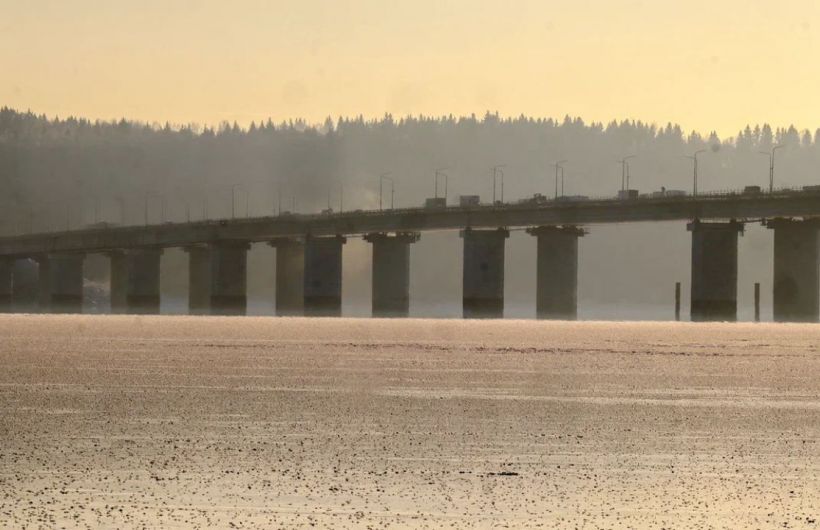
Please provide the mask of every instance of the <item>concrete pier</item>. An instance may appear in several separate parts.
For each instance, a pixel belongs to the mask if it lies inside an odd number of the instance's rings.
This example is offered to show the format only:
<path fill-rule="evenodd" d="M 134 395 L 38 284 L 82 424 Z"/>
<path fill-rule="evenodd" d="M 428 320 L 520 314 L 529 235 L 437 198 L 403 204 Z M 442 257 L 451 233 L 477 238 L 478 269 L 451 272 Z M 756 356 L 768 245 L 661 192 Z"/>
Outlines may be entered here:
<path fill-rule="evenodd" d="M 29 259 L 16 259 L 13 264 L 12 285 L 12 301 L 13 311 L 25 313 L 37 311 L 38 301 L 39 267 L 35 260 Z"/>
<path fill-rule="evenodd" d="M 505 242 L 509 235 L 508 230 L 501 228 L 493 230 L 483 230 L 465 229 L 461 233 L 464 242 L 463 255 L 463 318 L 503 318 L 504 308 L 504 258 Z"/>
<path fill-rule="evenodd" d="M 692 232 L 691 283 L 690 313 L 692 321 L 737 321 L 738 235 L 743 232 L 743 224 L 734 221 L 728 222 L 701 222 L 696 220 L 687 225 L 687 229 Z"/>
<path fill-rule="evenodd" d="M 247 252 L 250 244 L 243 242 L 221 242 L 210 246 L 210 269 L 211 276 L 210 299 L 210 312 L 214 315 L 245 315 L 247 308 Z"/>
<path fill-rule="evenodd" d="M 536 308 L 536 317 L 542 319 L 577 320 L 578 251 L 578 238 L 585 234 L 583 229 L 573 226 L 543 226 L 527 229 L 529 233 L 537 238 Z"/>
<path fill-rule="evenodd" d="M 184 251 L 188 254 L 189 262 L 188 270 L 189 272 L 189 287 L 188 300 L 189 314 L 194 315 L 207 315 L 211 313 L 211 253 L 209 247 L 205 246 L 186 247 Z"/>
<path fill-rule="evenodd" d="M 820 246 L 818 242 L 818 231 L 820 220 L 807 220 L 775 219 L 766 222 L 766 226 L 774 230 L 773 316 L 775 321 L 786 322 L 817 322 L 820 315 Z"/>
<path fill-rule="evenodd" d="M 304 315 L 304 283 L 305 261 L 305 240 L 293 238 L 284 238 L 269 243 L 276 248 L 276 290 L 275 311 L 278 316 L 299 316 Z"/>
<path fill-rule="evenodd" d="M 112 313 L 153 314 L 158 314 L 160 310 L 160 259 L 163 251 L 157 247 L 147 249 L 135 249 L 110 253 L 111 265 L 111 299 Z"/>
<path fill-rule="evenodd" d="M 39 306 L 41 312 L 60 313 L 82 313 L 83 303 L 83 254 L 51 254 L 38 257 L 39 271 Z"/>
<path fill-rule="evenodd" d="M 398 232 L 393 235 L 382 233 L 369 234 L 364 238 L 372 244 L 372 316 L 377 317 L 407 317 L 409 313 L 409 299 L 410 244 L 418 241 L 420 234 Z"/>
<path fill-rule="evenodd" d="M 304 263 L 304 312 L 306 316 L 341 316 L 342 272 L 342 247 L 346 240 L 343 236 L 335 237 L 308 237 L 305 242 Z"/>
<path fill-rule="evenodd" d="M 12 311 L 13 290 L 13 276 L 14 262 L 13 258 L 0 258 L 0 313 L 7 313 Z"/>

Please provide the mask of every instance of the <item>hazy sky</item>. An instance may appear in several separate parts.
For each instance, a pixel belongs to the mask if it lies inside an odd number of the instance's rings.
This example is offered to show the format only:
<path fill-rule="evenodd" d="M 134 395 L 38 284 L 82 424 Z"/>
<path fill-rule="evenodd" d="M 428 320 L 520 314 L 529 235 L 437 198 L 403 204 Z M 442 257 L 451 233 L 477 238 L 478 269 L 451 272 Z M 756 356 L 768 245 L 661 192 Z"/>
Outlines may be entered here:
<path fill-rule="evenodd" d="M 747 122 L 793 123 L 802 129 L 820 127 L 820 3 L 816 0 L 461 0 L 296 0 L 292 1 L 0 0 L 0 104 L 63 117 L 69 114 L 98 118 L 126 117 L 150 121 L 216 123 L 220 121 L 302 117 L 318 122 L 328 115 L 470 114 L 494 109 L 505 115 L 561 116 L 568 114 L 604 121 L 629 117 L 732 135 Z"/>

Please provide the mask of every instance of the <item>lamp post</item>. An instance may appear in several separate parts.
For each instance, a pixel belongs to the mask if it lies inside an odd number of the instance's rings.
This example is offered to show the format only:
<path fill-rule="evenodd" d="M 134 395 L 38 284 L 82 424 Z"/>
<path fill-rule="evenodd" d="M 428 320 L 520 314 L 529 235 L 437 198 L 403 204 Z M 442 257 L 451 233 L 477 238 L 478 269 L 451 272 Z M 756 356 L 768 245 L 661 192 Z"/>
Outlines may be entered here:
<path fill-rule="evenodd" d="M 442 176 L 444 177 L 444 194 L 445 204 L 446 206 L 448 191 L 448 174 L 444 173 L 445 169 L 446 170 L 450 168 L 439 168 L 435 170 L 435 190 L 434 197 L 438 199 L 438 189 L 439 177 Z"/>
<path fill-rule="evenodd" d="M 500 165 L 496 165 L 492 167 L 493 186 L 493 203 L 495 206 L 496 200 L 496 183 L 498 178 L 500 177 L 500 201 L 503 205 L 504 199 L 504 174 L 503 169 L 506 165 L 502 164 Z"/>
<path fill-rule="evenodd" d="M 628 177 L 627 179 L 629 165 L 628 164 L 628 160 L 632 159 L 637 157 L 637 155 L 630 155 L 623 158 L 619 161 L 622 167 L 622 184 L 621 191 L 628 189 Z"/>
<path fill-rule="evenodd" d="M 231 187 L 231 218 L 234 219 L 235 217 L 235 204 L 236 200 L 235 195 L 236 189 L 241 187 L 241 185 L 239 184 L 233 184 Z"/>
<path fill-rule="evenodd" d="M 94 204 L 94 223 L 95 225 L 100 222 L 101 200 L 99 196 L 93 196 Z"/>
<path fill-rule="evenodd" d="M 559 174 L 559 170 L 563 172 L 562 164 L 566 163 L 568 160 L 561 160 L 553 164 L 553 166 L 555 169 L 555 194 L 554 196 L 557 201 L 558 198 L 558 190 Z"/>
<path fill-rule="evenodd" d="M 388 180 L 391 185 L 391 204 L 390 208 L 393 209 L 394 205 L 394 198 L 395 184 L 393 179 L 389 177 L 390 173 L 388 172 L 380 175 L 379 178 L 379 210 L 383 210 L 383 204 L 382 200 L 383 194 L 383 181 Z"/>
<path fill-rule="evenodd" d="M 561 197 L 564 197 L 565 193 L 564 192 L 564 168 L 562 167 L 560 167 L 561 183 Z"/>
<path fill-rule="evenodd" d="M 775 152 L 779 149 L 786 146 L 779 144 L 773 147 L 770 152 L 764 151 L 759 151 L 760 153 L 769 157 L 769 193 L 773 193 L 774 175 L 774 170 Z"/>
<path fill-rule="evenodd" d="M 693 160 L 693 196 L 697 196 L 698 171 L 698 155 L 707 151 L 706 149 L 701 149 L 694 152 L 693 155 L 682 155 L 686 158 Z"/>

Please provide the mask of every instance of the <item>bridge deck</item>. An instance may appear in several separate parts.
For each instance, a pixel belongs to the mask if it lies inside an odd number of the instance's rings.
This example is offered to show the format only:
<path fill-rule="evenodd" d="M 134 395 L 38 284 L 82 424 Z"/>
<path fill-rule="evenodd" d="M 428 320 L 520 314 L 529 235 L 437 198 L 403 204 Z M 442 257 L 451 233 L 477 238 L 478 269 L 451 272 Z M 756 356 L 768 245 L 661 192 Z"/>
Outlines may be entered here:
<path fill-rule="evenodd" d="M 663 197 L 628 199 L 560 200 L 541 203 L 522 203 L 434 209 L 414 208 L 377 211 L 358 211 L 328 214 L 290 214 L 266 217 L 86 229 L 25 235 L 0 238 L 0 256 L 30 256 L 52 252 L 103 252 L 118 249 L 148 247 L 181 247 L 225 241 L 255 242 L 296 236 L 357 235 L 377 232 L 453 230 L 466 228 L 523 227 L 546 225 L 583 225 L 613 223 L 702 219 L 746 221 L 767 218 L 820 216 L 820 191 L 784 191 L 760 194 L 728 193 L 678 197 Z"/>

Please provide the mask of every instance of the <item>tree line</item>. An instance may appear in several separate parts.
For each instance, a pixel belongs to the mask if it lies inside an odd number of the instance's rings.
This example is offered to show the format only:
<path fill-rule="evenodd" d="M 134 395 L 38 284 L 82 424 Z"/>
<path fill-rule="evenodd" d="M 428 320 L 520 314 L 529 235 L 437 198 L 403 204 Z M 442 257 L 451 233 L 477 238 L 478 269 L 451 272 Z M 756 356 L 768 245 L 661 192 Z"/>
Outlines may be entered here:
<path fill-rule="evenodd" d="M 777 152 L 776 186 L 797 186 L 820 183 L 820 132 L 764 125 L 746 126 L 730 139 L 715 134 L 685 133 L 677 124 L 658 125 L 634 120 L 586 123 L 580 118 L 501 117 L 496 113 L 473 116 L 353 118 L 328 119 L 319 125 L 297 120 L 275 123 L 270 118 L 243 126 L 226 122 L 217 127 L 143 123 L 129 120 L 93 121 L 81 118 L 53 118 L 3 107 L 0 111 L 0 207 L 3 233 L 71 228 L 98 222 L 129 224 L 246 215 L 269 215 L 285 209 L 311 213 L 325 208 L 364 209 L 378 206 L 378 175 L 388 173 L 395 182 L 397 206 L 416 206 L 435 193 L 433 175 L 437 169 L 447 175 L 449 195 L 478 194 L 487 202 L 492 194 L 491 166 L 503 166 L 506 200 L 555 192 L 555 161 L 564 160 L 566 194 L 610 197 L 621 187 L 621 160 L 628 155 L 631 186 L 648 192 L 662 188 L 692 190 L 692 161 L 685 157 L 701 149 L 699 189 L 703 191 L 736 188 L 752 184 L 768 186 L 768 153 L 777 144 L 785 147 Z"/>

